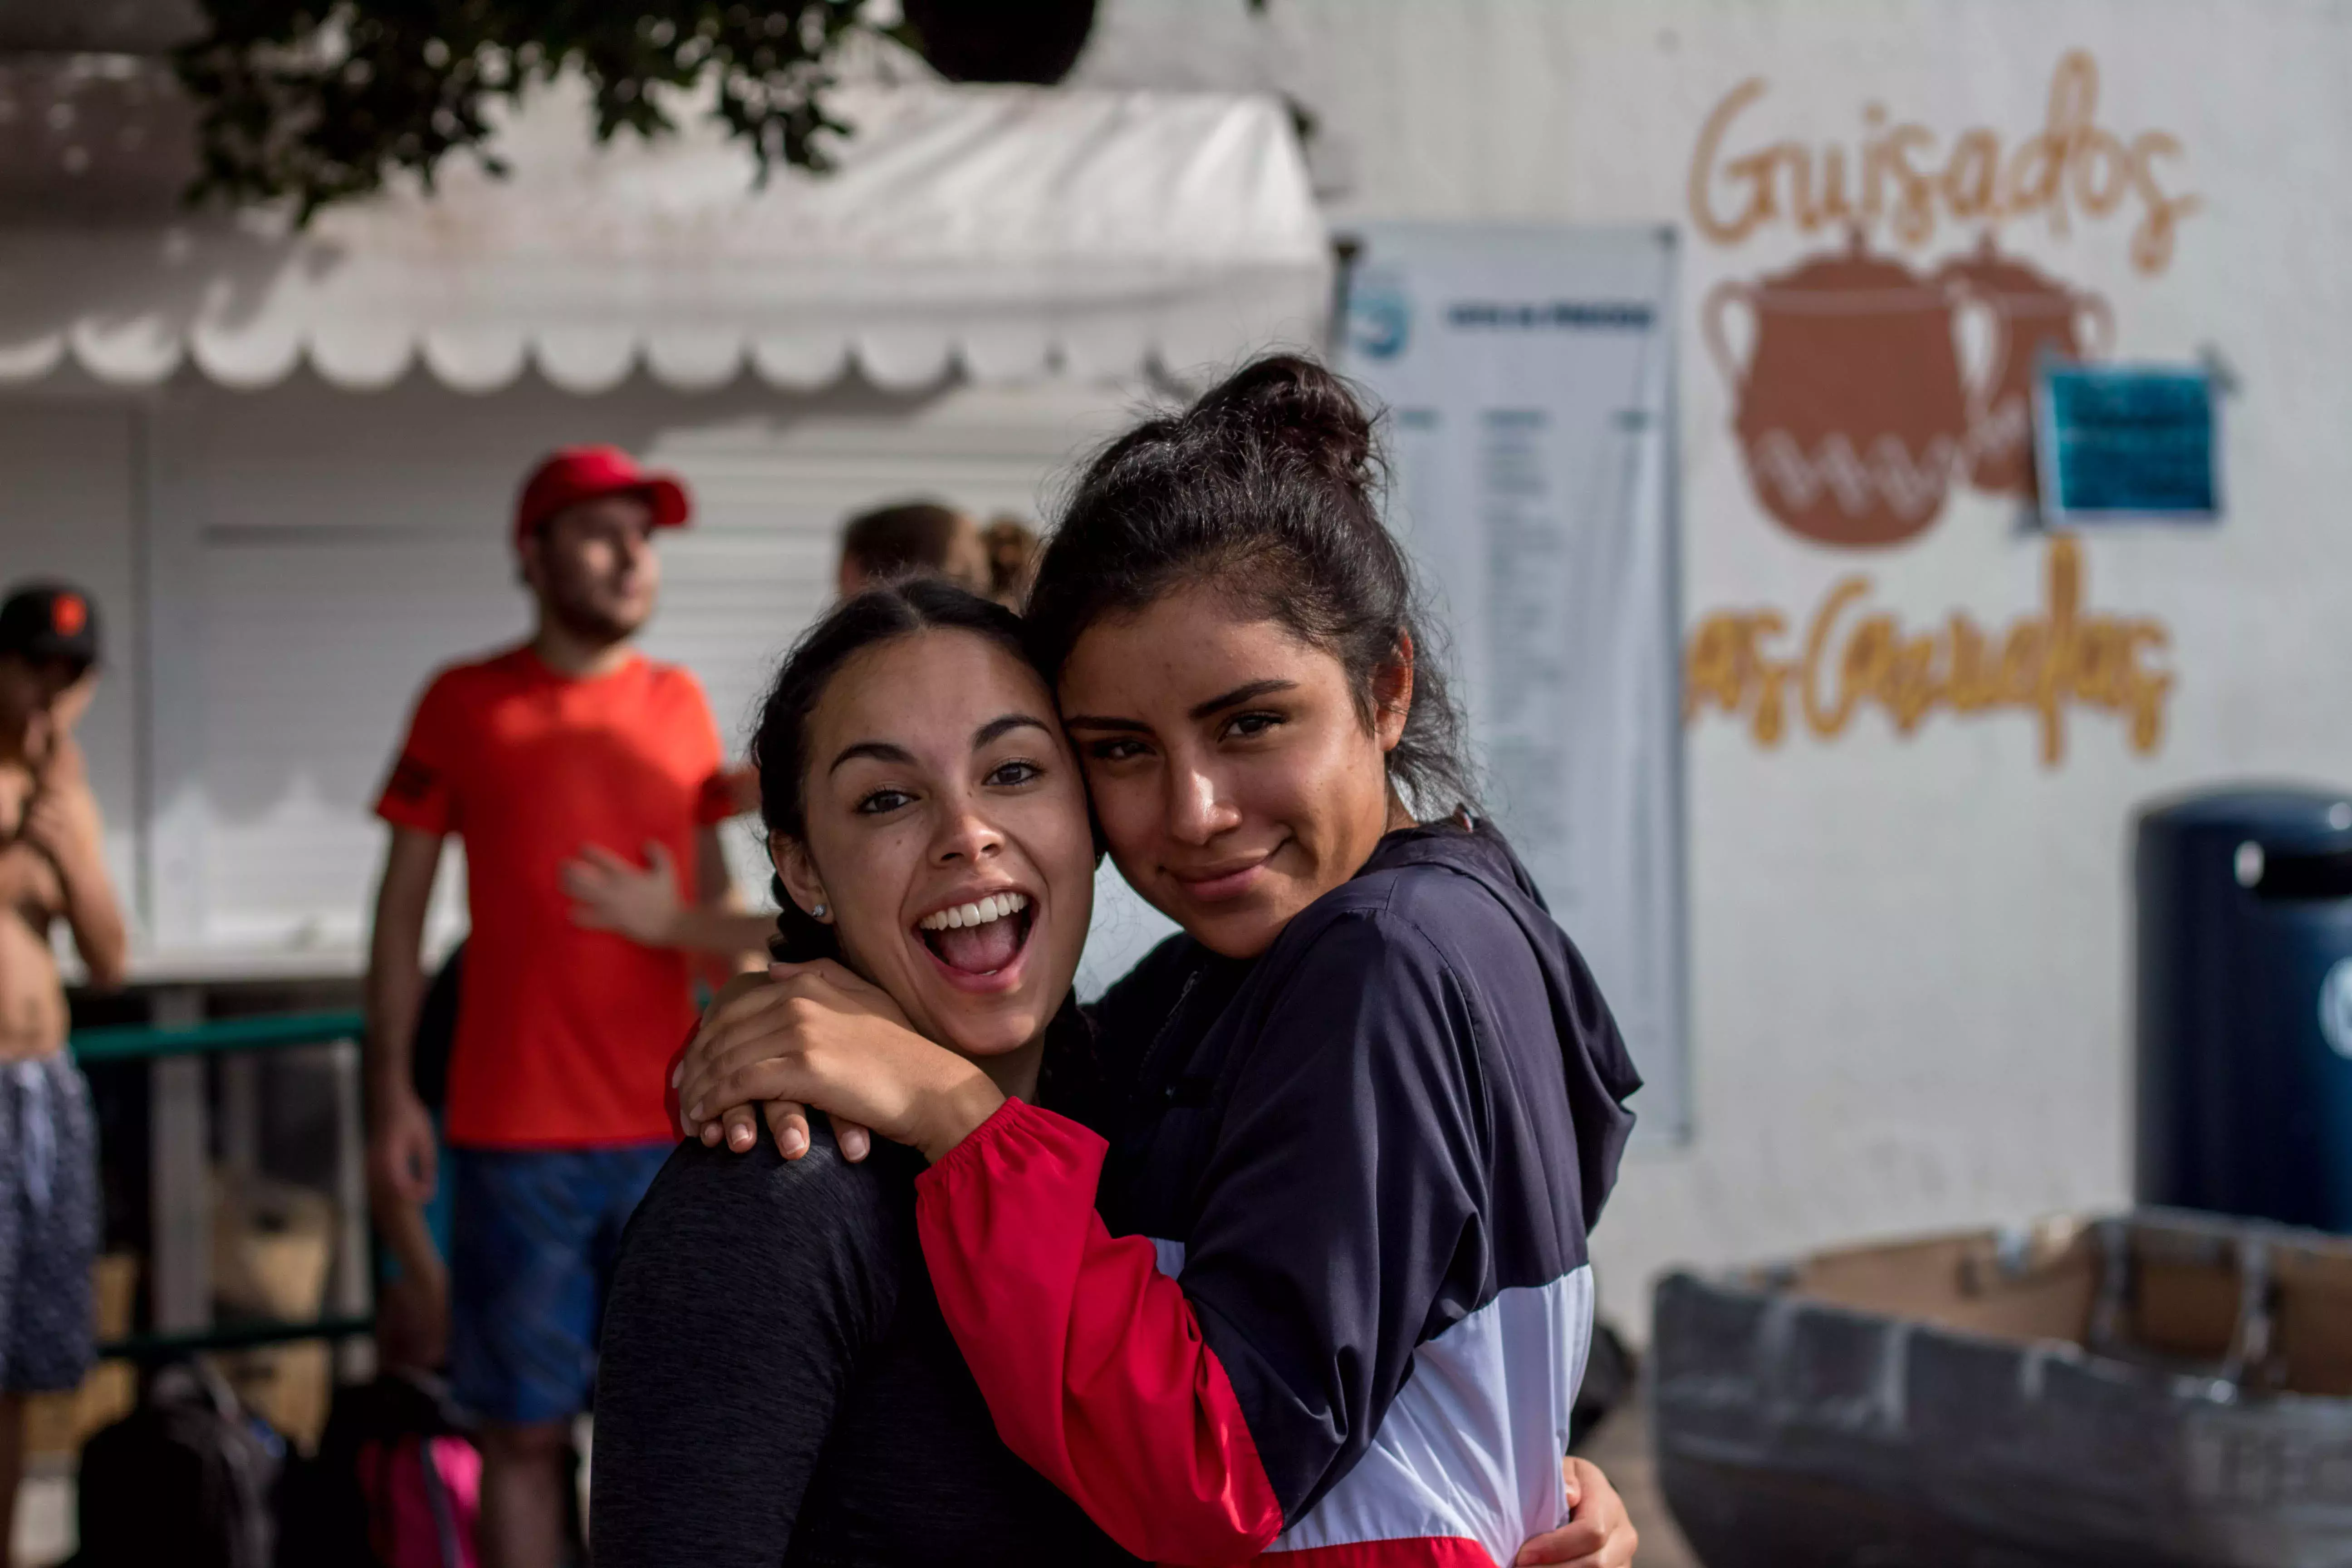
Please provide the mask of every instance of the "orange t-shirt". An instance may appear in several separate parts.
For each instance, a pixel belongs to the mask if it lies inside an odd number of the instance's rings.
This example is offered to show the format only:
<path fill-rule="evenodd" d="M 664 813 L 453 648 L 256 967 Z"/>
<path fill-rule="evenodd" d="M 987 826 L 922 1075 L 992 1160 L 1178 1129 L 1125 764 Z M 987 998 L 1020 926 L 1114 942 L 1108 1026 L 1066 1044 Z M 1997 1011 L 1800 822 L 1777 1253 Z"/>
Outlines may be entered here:
<path fill-rule="evenodd" d="M 609 674 L 577 679 L 552 671 L 527 647 L 441 671 L 426 688 L 375 811 L 393 826 L 460 837 L 466 849 L 471 922 L 447 1089 L 446 1131 L 452 1144 L 499 1147 L 574 1147 L 674 1138 L 664 1110 L 665 1067 L 694 1016 L 688 958 L 574 924 L 560 869 L 593 842 L 642 864 L 648 841 L 664 844 L 683 878 L 693 874 L 696 829 L 732 814 L 719 734 L 701 687 L 690 672 L 638 656 Z"/>

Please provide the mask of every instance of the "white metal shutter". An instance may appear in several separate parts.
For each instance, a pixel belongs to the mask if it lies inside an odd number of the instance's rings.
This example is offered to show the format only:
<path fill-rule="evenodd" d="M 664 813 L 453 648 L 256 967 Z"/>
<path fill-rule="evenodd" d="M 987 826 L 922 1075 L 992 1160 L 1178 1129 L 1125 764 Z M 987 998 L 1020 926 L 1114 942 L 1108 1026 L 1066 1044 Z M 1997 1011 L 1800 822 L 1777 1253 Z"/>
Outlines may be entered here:
<path fill-rule="evenodd" d="M 730 750 L 738 752 L 772 663 L 832 592 L 837 525 L 847 512 L 890 499 L 934 495 L 978 511 L 1036 512 L 1048 475 L 1125 416 L 1129 397 L 1109 388 L 960 389 L 913 399 L 848 388 L 817 398 L 787 398 L 755 388 L 690 396 L 635 382 L 604 397 L 578 399 L 529 381 L 490 397 L 467 397 L 413 378 L 387 393 L 352 395 L 299 383 L 254 395 L 195 385 L 176 389 L 156 420 L 157 589 L 177 610 L 159 617 L 158 754 L 160 828 L 177 847 L 160 859 L 163 903 L 176 940 L 243 949 L 355 945 L 362 935 L 383 835 L 367 812 L 416 693 L 436 666 L 521 638 L 530 621 L 506 540 L 513 493 L 532 460 L 558 444 L 611 440 L 685 475 L 699 503 L 695 527 L 663 540 L 664 605 L 645 643 L 649 653 L 686 664 L 704 680 Z M 742 834 L 734 847 L 740 879 L 760 864 L 756 838 Z M 437 924 L 458 918 L 445 900 Z"/>

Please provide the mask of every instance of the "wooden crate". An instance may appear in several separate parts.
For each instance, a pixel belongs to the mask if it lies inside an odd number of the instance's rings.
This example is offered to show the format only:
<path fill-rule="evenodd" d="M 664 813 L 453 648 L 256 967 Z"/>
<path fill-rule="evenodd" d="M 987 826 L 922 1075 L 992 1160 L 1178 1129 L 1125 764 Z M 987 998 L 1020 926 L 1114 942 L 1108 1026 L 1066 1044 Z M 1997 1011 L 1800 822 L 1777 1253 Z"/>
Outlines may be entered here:
<path fill-rule="evenodd" d="M 29 1458 L 70 1458 L 91 1434 L 129 1412 L 136 1403 L 138 1389 L 135 1369 L 121 1362 L 97 1365 L 76 1391 L 32 1395 L 26 1402 L 26 1447 Z M 94 1268 L 98 1337 L 102 1341 L 127 1335 L 131 1325 L 140 1269 L 137 1255 L 121 1253 L 100 1256 Z"/>

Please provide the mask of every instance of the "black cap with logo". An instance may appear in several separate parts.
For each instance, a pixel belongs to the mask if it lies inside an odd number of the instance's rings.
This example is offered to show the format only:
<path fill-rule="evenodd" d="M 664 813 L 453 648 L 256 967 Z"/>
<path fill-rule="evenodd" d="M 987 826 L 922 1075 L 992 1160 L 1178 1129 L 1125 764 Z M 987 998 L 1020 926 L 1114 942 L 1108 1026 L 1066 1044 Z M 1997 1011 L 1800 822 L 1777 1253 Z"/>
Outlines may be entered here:
<path fill-rule="evenodd" d="M 75 587 L 52 582 L 26 584 L 14 588 L 0 605 L 0 657 L 12 656 L 37 662 L 61 661 L 87 668 L 100 662 L 100 636 L 96 606 L 90 596 Z"/>

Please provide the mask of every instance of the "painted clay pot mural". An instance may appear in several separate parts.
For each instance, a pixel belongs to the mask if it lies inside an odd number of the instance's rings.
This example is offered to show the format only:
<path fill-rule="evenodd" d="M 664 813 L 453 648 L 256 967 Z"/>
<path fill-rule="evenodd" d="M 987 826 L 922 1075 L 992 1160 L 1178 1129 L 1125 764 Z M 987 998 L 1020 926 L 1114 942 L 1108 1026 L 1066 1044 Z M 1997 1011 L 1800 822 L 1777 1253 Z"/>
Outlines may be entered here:
<path fill-rule="evenodd" d="M 1820 256 L 1753 284 L 1718 284 L 1704 302 L 1701 323 L 1708 346 L 1736 393 L 1736 420 L 1753 489 L 1763 508 L 1789 530 L 1811 541 L 1845 547 L 1889 546 L 1917 535 L 1936 521 L 1966 456 L 1971 409 L 1982 401 L 1963 374 L 1958 326 L 1962 313 L 1984 309 L 1948 279 L 1922 278 L 1897 260 L 1868 254 L 1858 232 L 1843 252 Z M 1730 344 L 1727 315 L 1742 305 L 1753 317 L 1753 339 L 1744 364 Z M 1983 385 L 1998 379 L 1998 363 L 1975 381 Z"/>
<path fill-rule="evenodd" d="M 1947 263 L 1937 275 L 1990 310 L 1999 337 L 1999 376 L 1988 384 L 1972 411 L 1968 458 L 1969 481 L 1979 489 L 2029 498 L 2035 493 L 2032 420 L 2036 365 L 2047 355 L 2067 360 L 2105 357 L 2115 340 L 2113 314 L 2103 298 L 2049 278 L 2020 260 L 1999 253 L 1989 233 L 1972 255 Z"/>

